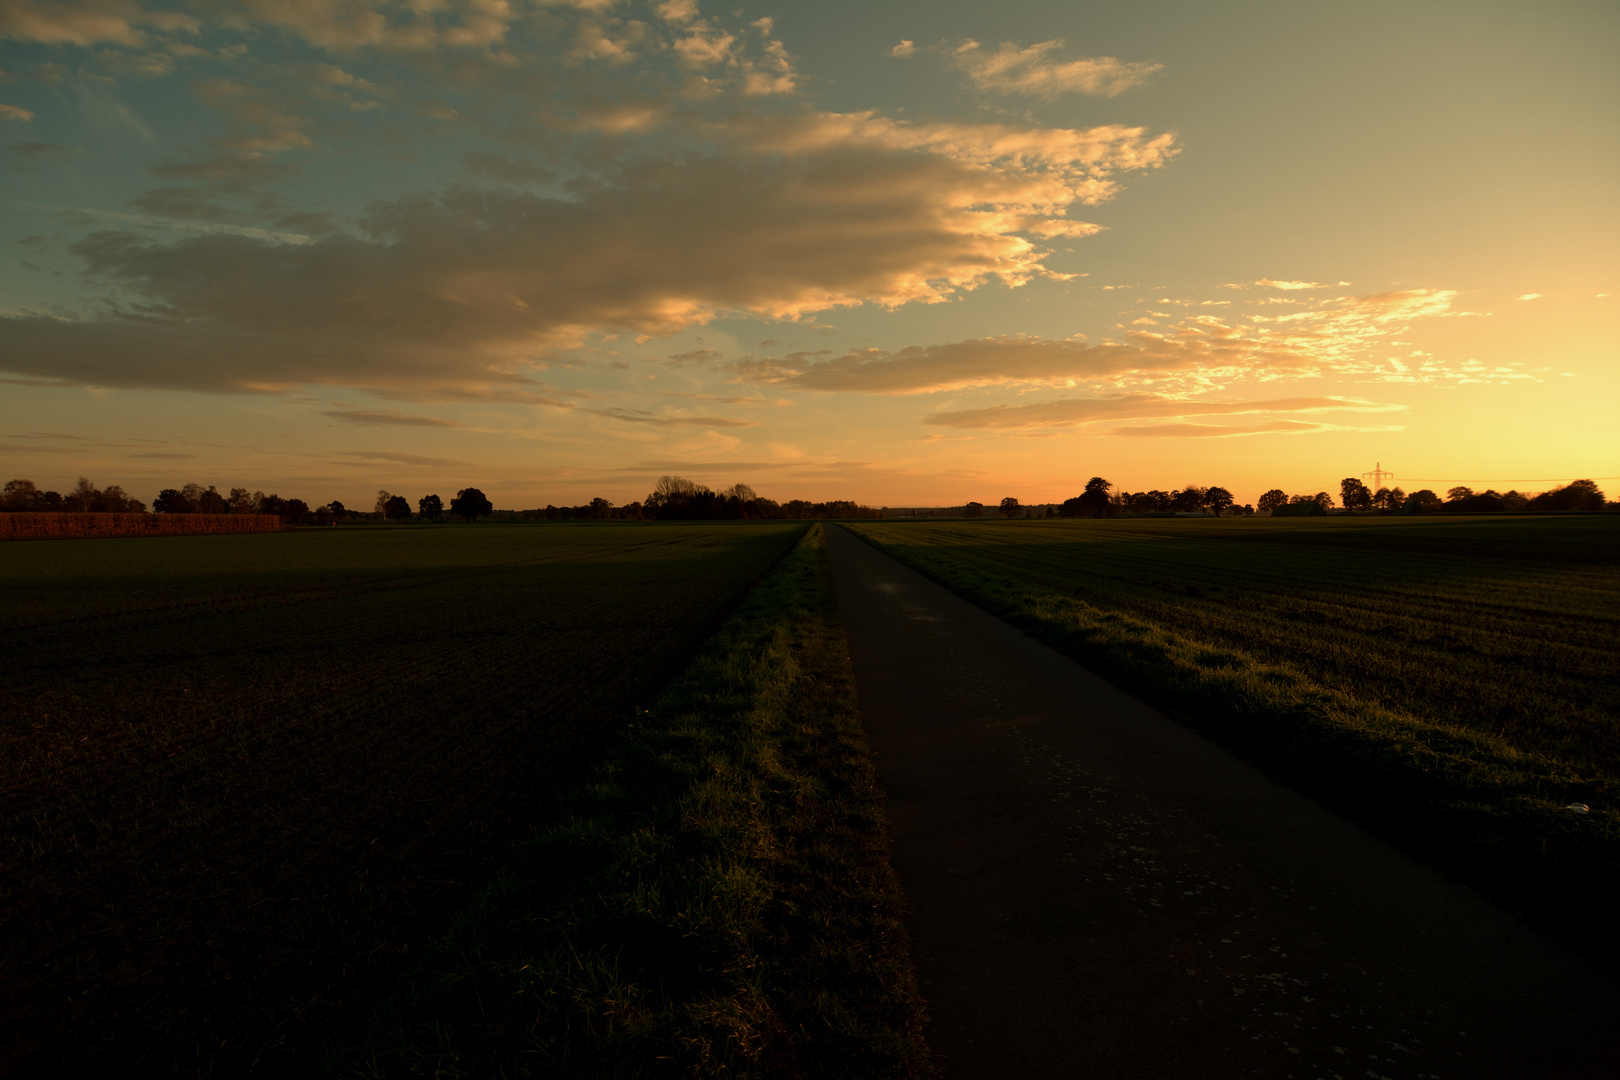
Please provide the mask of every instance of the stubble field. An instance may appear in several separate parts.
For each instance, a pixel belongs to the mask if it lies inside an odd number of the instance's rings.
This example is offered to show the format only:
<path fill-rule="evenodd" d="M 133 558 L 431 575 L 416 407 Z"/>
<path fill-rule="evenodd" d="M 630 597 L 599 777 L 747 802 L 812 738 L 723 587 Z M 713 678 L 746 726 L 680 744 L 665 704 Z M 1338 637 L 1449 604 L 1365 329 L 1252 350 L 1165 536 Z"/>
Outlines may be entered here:
<path fill-rule="evenodd" d="M 1286 780 L 1523 912 L 1583 951 L 1612 965 L 1620 956 L 1620 939 L 1602 904 L 1620 878 L 1620 517 L 1577 518 L 1013 521 L 858 523 L 848 527 L 904 562 L 1060 649 Z"/>
<path fill-rule="evenodd" d="M 117 1062 L 116 1072 L 228 1076 L 257 1064 L 282 1072 L 400 968 L 414 946 L 470 897 L 555 798 L 588 770 L 636 704 L 649 701 L 804 529 L 780 524 L 484 526 L 15 544 L 0 553 L 1 700 L 0 1011 L 7 1017 L 0 1066 L 45 1073 Z"/>

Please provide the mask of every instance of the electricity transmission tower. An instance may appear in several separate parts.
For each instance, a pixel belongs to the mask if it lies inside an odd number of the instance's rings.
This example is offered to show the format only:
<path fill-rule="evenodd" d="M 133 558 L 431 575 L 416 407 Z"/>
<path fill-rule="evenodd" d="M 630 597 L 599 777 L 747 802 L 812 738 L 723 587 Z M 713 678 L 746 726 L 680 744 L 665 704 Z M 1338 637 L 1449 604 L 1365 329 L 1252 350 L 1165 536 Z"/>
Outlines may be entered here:
<path fill-rule="evenodd" d="M 1375 463 L 1375 470 L 1361 474 L 1364 482 L 1371 480 L 1370 489 L 1375 493 L 1381 488 L 1386 486 L 1385 481 L 1394 481 L 1396 478 L 1394 473 L 1381 470 L 1381 463 Z"/>

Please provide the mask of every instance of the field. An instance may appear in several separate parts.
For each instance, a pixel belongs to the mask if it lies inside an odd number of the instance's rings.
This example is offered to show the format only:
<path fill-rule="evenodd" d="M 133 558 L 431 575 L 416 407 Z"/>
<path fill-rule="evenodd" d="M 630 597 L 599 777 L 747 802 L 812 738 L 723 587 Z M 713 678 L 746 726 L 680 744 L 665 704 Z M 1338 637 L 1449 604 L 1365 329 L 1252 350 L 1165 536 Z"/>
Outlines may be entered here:
<path fill-rule="evenodd" d="M 804 529 L 779 524 L 479 526 L 8 544 L 0 570 L 3 795 L 0 1010 L 6 1017 L 0 1071 L 97 1071 L 233 1076 L 254 1063 L 272 1072 L 305 1072 L 327 1033 L 360 1016 L 512 851 L 594 765 L 637 707 L 648 704 Z"/>
<path fill-rule="evenodd" d="M 1599 898 L 1614 895 L 1620 876 L 1620 517 L 1587 518 L 1119 520 L 850 524 L 852 530 L 920 571 L 1059 648 L 1281 777 L 1493 895 L 1610 966 L 1620 960 L 1620 937 Z"/>
<path fill-rule="evenodd" d="M 528 1076 L 932 1077 L 933 1071 L 922 1035 L 923 1011 L 907 954 L 899 886 L 889 866 L 882 797 L 866 742 L 821 529 L 817 525 L 756 589 L 683 674 L 565 801 L 564 812 L 522 846 L 377 1013 L 365 1039 L 336 1055 L 328 1067 L 342 1075 L 467 1077 Z"/>

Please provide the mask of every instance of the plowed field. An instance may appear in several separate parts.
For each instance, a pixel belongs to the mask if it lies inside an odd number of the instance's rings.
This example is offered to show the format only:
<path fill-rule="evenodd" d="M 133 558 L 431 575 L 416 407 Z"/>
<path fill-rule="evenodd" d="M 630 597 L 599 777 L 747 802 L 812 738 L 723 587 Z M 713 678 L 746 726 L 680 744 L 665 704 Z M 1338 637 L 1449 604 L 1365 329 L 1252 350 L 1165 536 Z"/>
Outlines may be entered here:
<path fill-rule="evenodd" d="M 635 704 L 649 701 L 803 528 L 728 523 L 716 525 L 487 526 L 39 543 L 8 547 L 0 567 L 0 769 L 0 875 L 0 1013 L 7 1018 L 0 1062 L 43 1073 L 116 1062 L 120 1071 L 232 1076 L 255 1063 L 290 1062 L 431 933 L 592 762 Z"/>

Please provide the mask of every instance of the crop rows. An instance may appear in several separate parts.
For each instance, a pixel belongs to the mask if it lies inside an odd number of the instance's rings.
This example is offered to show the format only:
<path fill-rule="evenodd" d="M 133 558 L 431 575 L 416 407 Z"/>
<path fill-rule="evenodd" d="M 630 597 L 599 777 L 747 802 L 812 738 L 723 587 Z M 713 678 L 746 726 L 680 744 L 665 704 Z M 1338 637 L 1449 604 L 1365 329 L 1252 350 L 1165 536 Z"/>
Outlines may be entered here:
<path fill-rule="evenodd" d="M 0 809 L 6 832 L 0 926 L 6 940 L 0 1008 L 17 1020 L 10 1058 L 61 1067 L 146 1053 L 199 1070 L 233 1071 L 260 1056 L 308 1052 L 310 1028 L 328 1026 L 415 947 L 595 756 L 632 703 L 647 699 L 800 531 L 789 526 L 482 527 L 367 533 L 187 538 L 136 545 L 25 545 L 31 557 L 10 562 L 0 634 L 9 659 L 0 680 L 7 707 L 0 752 L 7 779 Z"/>

